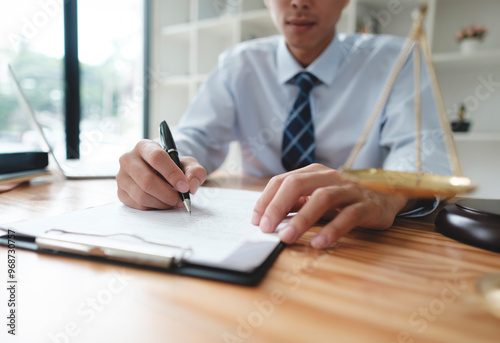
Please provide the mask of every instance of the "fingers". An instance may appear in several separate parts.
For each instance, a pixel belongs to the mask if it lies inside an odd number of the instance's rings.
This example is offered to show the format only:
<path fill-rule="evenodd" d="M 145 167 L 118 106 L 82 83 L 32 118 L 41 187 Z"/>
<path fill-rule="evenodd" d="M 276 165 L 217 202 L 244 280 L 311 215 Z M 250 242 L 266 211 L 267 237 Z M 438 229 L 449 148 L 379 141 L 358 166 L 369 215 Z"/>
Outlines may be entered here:
<path fill-rule="evenodd" d="M 403 196 L 395 194 L 383 194 L 364 189 L 353 183 L 346 183 L 339 186 L 326 187 L 316 190 L 307 202 L 292 219 L 288 225 L 280 231 L 280 239 L 288 244 L 293 243 L 321 218 L 324 218 L 324 214 L 333 209 L 338 211 L 336 216 L 319 231 L 311 240 L 311 246 L 318 249 L 323 249 L 338 241 L 343 236 L 354 228 L 359 227 L 374 229 L 386 229 L 391 226 L 397 213 L 404 207 L 408 199 Z"/>
<path fill-rule="evenodd" d="M 313 192 L 313 193 L 307 202 L 290 221 L 288 225 L 279 232 L 280 238 L 283 242 L 292 244 L 328 212 L 333 209 L 343 208 L 351 204 L 359 202 L 364 197 L 359 188 L 350 184 L 345 185 L 319 188 Z M 349 225 L 356 225 L 350 221 Z"/>
<path fill-rule="evenodd" d="M 205 169 L 199 163 L 195 158 L 191 157 L 180 157 L 181 162 L 183 166 L 184 172 L 189 184 L 190 193 L 195 194 L 198 189 L 205 181 L 207 177 L 207 173 Z"/>
<path fill-rule="evenodd" d="M 135 208 L 141 210 L 148 210 L 152 208 L 144 206 L 143 206 L 135 202 L 126 192 L 119 188 L 117 193 L 118 195 L 119 200 L 124 204 L 130 207 Z"/>
<path fill-rule="evenodd" d="M 332 169 L 324 169 L 316 171 L 308 167 L 273 178 L 269 183 L 254 207 L 254 213 L 252 217 L 252 224 L 259 225 L 263 232 L 273 232 L 277 226 L 286 216 L 292 209 L 301 207 L 306 201 L 306 196 L 310 195 L 315 189 L 340 182 L 338 172 Z"/>
<path fill-rule="evenodd" d="M 252 222 L 254 225 L 258 225 L 261 217 L 264 212 L 266 208 L 274 197 L 278 190 L 286 179 L 294 176 L 295 175 L 311 172 L 330 169 L 318 164 L 313 164 L 297 170 L 275 176 L 269 181 L 264 190 L 262 194 L 256 203 L 254 210 L 254 217 L 252 218 Z"/>
<path fill-rule="evenodd" d="M 181 158 L 185 174 L 178 168 L 167 153 L 154 141 L 143 140 L 130 152 L 123 155 L 120 159 L 120 170 L 117 175 L 118 195 L 120 201 L 129 206 L 140 209 L 165 209 L 183 205 L 177 192 L 190 192 L 194 194 L 206 178 L 206 171 L 194 158 L 186 157 Z"/>
<path fill-rule="evenodd" d="M 274 177 L 268 184 L 255 206 L 252 218 L 252 224 L 259 225 L 262 232 L 273 232 L 277 226 L 288 214 L 292 210 L 296 210 L 297 214 L 291 219 L 287 226 L 280 230 L 279 235 L 282 241 L 289 244 L 293 243 L 321 219 L 331 220 L 311 239 L 311 245 L 317 249 L 326 248 L 355 227 L 362 227 L 376 229 L 385 229 L 390 227 L 396 215 L 407 204 L 408 198 L 393 194 L 378 193 L 362 188 L 357 184 L 342 179 L 337 171 L 317 164 L 313 165 Z"/>
<path fill-rule="evenodd" d="M 311 240 L 311 246 L 317 249 L 323 249 L 331 245 L 339 240 L 343 236 L 356 227 L 361 226 L 362 218 L 367 215 L 371 215 L 367 212 L 367 208 L 360 203 L 356 203 L 346 207 L 330 222 L 323 227 Z"/>
<path fill-rule="evenodd" d="M 180 200 L 177 192 L 141 159 L 133 156 L 128 156 L 124 155 L 120 160 L 120 169 L 116 177 L 118 188 L 127 194 L 138 206 L 131 206 L 135 208 L 139 206 L 149 208 L 166 209 L 176 205 Z"/>
<path fill-rule="evenodd" d="M 149 166 L 160 173 L 168 183 L 178 191 L 184 193 L 189 191 L 189 187 L 188 180 L 184 173 L 175 164 L 166 151 L 161 148 L 159 144 L 151 141 L 141 141 L 136 146 L 138 154 Z M 130 176 L 135 180 L 134 175 Z"/>

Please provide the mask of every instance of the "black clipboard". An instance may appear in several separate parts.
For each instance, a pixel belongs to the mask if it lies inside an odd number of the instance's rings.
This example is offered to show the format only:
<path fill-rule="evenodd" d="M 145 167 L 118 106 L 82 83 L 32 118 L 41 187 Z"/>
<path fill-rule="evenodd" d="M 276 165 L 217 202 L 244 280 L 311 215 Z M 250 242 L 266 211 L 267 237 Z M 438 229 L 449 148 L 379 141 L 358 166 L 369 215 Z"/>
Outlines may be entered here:
<path fill-rule="evenodd" d="M 0 246 L 9 247 L 9 241 L 12 242 L 16 249 L 18 248 L 44 254 L 78 258 L 99 262 L 111 263 L 117 265 L 127 266 L 179 275 L 187 276 L 218 281 L 246 286 L 257 286 L 262 280 L 280 253 L 286 245 L 280 242 L 264 261 L 264 262 L 250 272 L 244 272 L 201 265 L 186 262 L 173 256 L 170 257 L 171 260 L 166 262 L 164 266 L 157 264 L 137 263 L 111 258 L 108 256 L 97 256 L 100 254 L 89 255 L 74 253 L 66 251 L 40 247 L 37 243 L 37 237 L 20 233 L 14 233 L 14 237 L 9 237 L 9 230 L 0 228 Z"/>

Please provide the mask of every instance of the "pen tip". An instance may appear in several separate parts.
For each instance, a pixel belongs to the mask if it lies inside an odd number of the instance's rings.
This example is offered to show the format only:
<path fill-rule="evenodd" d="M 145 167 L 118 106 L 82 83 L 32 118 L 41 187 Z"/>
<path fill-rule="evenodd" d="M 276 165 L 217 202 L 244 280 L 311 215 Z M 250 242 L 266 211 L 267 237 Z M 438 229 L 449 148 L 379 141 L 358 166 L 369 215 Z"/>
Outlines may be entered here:
<path fill-rule="evenodd" d="M 191 216 L 191 203 L 190 199 L 186 199 L 185 198 L 184 203 L 186 209 L 189 213 Z"/>

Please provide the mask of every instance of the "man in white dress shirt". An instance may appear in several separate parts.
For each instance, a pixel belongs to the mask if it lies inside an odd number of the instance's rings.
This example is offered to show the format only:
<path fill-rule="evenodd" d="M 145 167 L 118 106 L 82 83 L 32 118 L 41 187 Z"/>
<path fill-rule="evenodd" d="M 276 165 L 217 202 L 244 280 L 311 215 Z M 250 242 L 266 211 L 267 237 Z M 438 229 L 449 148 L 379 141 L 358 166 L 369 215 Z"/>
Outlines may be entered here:
<path fill-rule="evenodd" d="M 120 159 L 121 169 L 117 176 L 119 199 L 127 205 L 139 209 L 164 209 L 182 205 L 177 192 L 195 192 L 210 173 L 219 167 L 225 159 L 230 141 L 238 140 L 242 148 L 242 164 L 244 173 L 257 176 L 273 176 L 255 207 L 251 222 L 265 232 L 273 232 L 284 217 L 293 210 L 299 212 L 280 233 L 281 241 L 293 243 L 321 218 L 330 220 L 311 242 L 314 248 L 326 248 L 354 227 L 387 229 L 398 214 L 421 215 L 429 213 L 435 207 L 415 206 L 416 202 L 401 195 L 375 193 L 341 179 L 336 169 L 342 166 L 359 137 L 381 94 L 405 41 L 397 37 L 336 34 L 335 26 L 348 0 L 264 0 L 281 35 L 242 43 L 222 53 L 217 66 L 212 72 L 185 114 L 174 134 L 185 173 L 181 172 L 156 142 L 144 140 Z M 415 171 L 415 150 L 413 60 L 408 58 L 385 106 L 352 168 L 377 167 L 392 170 Z M 423 171 L 449 175 L 449 167 L 444 148 L 428 77 L 424 68 L 422 75 L 423 144 L 427 147 L 423 155 Z M 168 184 L 158 176 L 157 171 L 167 180 Z"/>

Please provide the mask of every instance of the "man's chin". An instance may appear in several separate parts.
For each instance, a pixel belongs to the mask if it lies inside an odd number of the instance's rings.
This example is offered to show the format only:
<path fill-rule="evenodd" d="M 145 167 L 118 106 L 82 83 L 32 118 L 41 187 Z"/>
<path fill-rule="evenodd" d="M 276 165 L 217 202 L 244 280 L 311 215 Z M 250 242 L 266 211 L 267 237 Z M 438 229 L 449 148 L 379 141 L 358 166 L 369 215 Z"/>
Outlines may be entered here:
<path fill-rule="evenodd" d="M 305 51 L 313 49 L 318 45 L 314 43 L 310 37 L 299 37 L 301 38 L 295 37 L 286 37 L 285 35 L 285 38 L 287 45 L 295 50 L 303 50 Z"/>
<path fill-rule="evenodd" d="M 284 31 L 284 35 L 288 42 L 289 41 L 304 41 L 304 42 L 313 40 L 317 35 L 316 30 L 310 30 L 302 32 L 297 32 L 291 29 L 289 29 Z"/>

